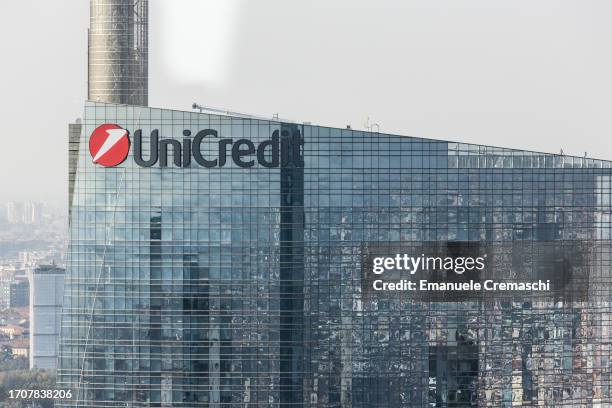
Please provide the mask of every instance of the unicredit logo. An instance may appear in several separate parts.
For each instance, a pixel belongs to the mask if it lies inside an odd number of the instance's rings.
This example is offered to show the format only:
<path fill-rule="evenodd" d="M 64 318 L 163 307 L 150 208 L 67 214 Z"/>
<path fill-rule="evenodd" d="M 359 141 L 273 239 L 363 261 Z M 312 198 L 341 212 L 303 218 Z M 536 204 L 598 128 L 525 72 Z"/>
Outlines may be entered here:
<path fill-rule="evenodd" d="M 271 168 L 291 166 L 304 167 L 302 154 L 303 140 L 299 131 L 275 130 L 269 140 L 264 140 L 257 144 L 248 139 L 218 139 L 218 132 L 213 129 L 200 130 L 194 134 L 188 129 L 182 131 L 182 140 L 160 137 L 158 129 L 153 129 L 148 137 L 148 143 L 144 143 L 145 136 L 140 128 L 133 132 L 134 144 L 133 153 L 134 162 L 141 167 L 151 167 L 157 164 L 161 167 L 192 167 L 192 164 L 205 168 L 224 167 L 230 158 L 238 167 L 251 168 L 257 163 L 261 166 Z M 89 142 L 90 153 L 94 163 L 107 167 L 117 166 L 125 160 L 130 150 L 129 132 L 116 124 L 104 124 L 94 129 Z M 148 144 L 149 149 L 142 149 Z"/>
<path fill-rule="evenodd" d="M 130 141 L 128 137 L 128 131 L 115 124 L 103 124 L 95 129 L 92 134 L 89 141 L 89 149 L 94 163 L 107 167 L 115 166 L 123 162 L 129 153 Z"/>

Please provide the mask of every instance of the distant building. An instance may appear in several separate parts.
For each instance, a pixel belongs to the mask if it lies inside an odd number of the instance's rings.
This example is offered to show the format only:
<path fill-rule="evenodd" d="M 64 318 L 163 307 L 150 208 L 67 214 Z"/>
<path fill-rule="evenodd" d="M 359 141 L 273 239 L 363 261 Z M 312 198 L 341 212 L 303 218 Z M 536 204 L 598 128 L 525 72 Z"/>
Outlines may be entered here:
<path fill-rule="evenodd" d="M 23 222 L 23 218 L 24 208 L 23 203 L 19 202 L 9 202 L 7 205 L 7 211 L 6 218 L 9 223 L 17 224 Z"/>
<path fill-rule="evenodd" d="M 26 224 L 40 224 L 42 219 L 43 205 L 41 202 L 26 202 L 23 206 L 23 222 Z"/>
<path fill-rule="evenodd" d="M 8 202 L 6 209 L 6 218 L 9 223 L 16 224 L 40 224 L 42 219 L 43 205 L 41 202 Z"/>
<path fill-rule="evenodd" d="M 60 330 L 64 280 L 64 270 L 53 265 L 41 265 L 33 271 L 30 288 L 30 368 L 56 369 L 57 365 L 57 353 Z"/>
<path fill-rule="evenodd" d="M 19 337 L 25 334 L 27 334 L 27 330 L 22 327 L 16 325 L 8 324 L 9 325 L 0 326 L 0 334 L 10 338 L 10 339 L 14 339 Z"/>
<path fill-rule="evenodd" d="M 8 344 L 11 349 L 11 352 L 13 356 L 22 356 L 27 358 L 29 355 L 29 346 L 28 339 L 24 338 L 14 340 Z"/>
<path fill-rule="evenodd" d="M 24 251 L 20 251 L 18 254 L 18 260 L 21 266 L 21 267 L 26 268 L 30 263 L 34 261 L 34 256 L 33 252 Z"/>
<path fill-rule="evenodd" d="M 28 306 L 29 302 L 29 283 L 27 279 L 17 280 L 13 281 L 10 285 L 10 292 L 9 303 L 8 307 L 21 307 Z"/>
<path fill-rule="evenodd" d="M 0 308 L 8 308 L 29 306 L 29 283 L 27 279 L 5 279 L 0 281 Z"/>
<path fill-rule="evenodd" d="M 0 281 L 0 309 L 4 309 L 8 308 L 10 296 L 10 279 L 9 279 L 5 277 Z"/>

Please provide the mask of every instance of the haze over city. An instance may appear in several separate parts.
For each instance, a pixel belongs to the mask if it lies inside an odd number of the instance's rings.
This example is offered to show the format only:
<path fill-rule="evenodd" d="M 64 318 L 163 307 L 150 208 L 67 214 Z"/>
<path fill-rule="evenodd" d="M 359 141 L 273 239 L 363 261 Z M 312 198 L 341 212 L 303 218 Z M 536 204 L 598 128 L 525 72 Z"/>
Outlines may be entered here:
<path fill-rule="evenodd" d="M 558 153 L 612 159 L 612 121 L 609 114 L 612 110 L 612 27 L 609 22 L 612 6 L 607 0 L 538 1 L 380 1 L 313 1 L 297 3 L 267 0 L 257 2 L 184 0 L 180 2 L 151 1 L 150 42 L 150 105 L 190 110 L 191 102 L 269 117 L 276 113 L 281 117 L 325 125 L 361 129 L 368 115 L 384 132 Z M 3 154 L 0 200 L 38 200 L 65 208 L 67 204 L 67 123 L 81 116 L 86 93 L 88 2 L 63 0 L 54 2 L 28 0 L 0 3 L 3 63 L 0 67 L 3 95 L 1 106 Z"/>
<path fill-rule="evenodd" d="M 47 408 L 132 406 L 169 407 L 268 406 L 283 407 L 570 406 L 611 406 L 612 260 L 612 108 L 612 3 L 605 0 L 438 0 L 316 0 L 299 2 L 230 0 L 27 0 L 0 4 L 3 151 L 0 198 L 0 405 Z"/>

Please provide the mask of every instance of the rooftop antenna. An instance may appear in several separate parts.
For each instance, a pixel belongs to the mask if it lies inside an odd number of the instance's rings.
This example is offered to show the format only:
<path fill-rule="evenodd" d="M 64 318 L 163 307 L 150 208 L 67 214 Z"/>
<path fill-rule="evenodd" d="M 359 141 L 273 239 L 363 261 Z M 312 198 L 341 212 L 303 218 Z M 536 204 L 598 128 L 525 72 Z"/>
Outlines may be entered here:
<path fill-rule="evenodd" d="M 370 117 L 368 116 L 364 124 L 365 128 L 370 132 L 374 132 L 374 130 L 372 129 L 376 128 L 376 132 L 379 133 L 380 133 L 380 127 L 378 123 L 370 123 Z"/>

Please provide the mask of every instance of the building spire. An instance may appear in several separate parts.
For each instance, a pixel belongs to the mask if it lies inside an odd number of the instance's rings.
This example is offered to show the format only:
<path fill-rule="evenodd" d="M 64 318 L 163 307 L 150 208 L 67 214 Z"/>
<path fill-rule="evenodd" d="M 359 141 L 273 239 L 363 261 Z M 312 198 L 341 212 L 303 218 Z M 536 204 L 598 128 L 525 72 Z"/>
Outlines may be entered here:
<path fill-rule="evenodd" d="M 90 25 L 88 41 L 88 100 L 95 101 L 146 106 L 148 102 L 148 0 L 90 0 Z"/>

